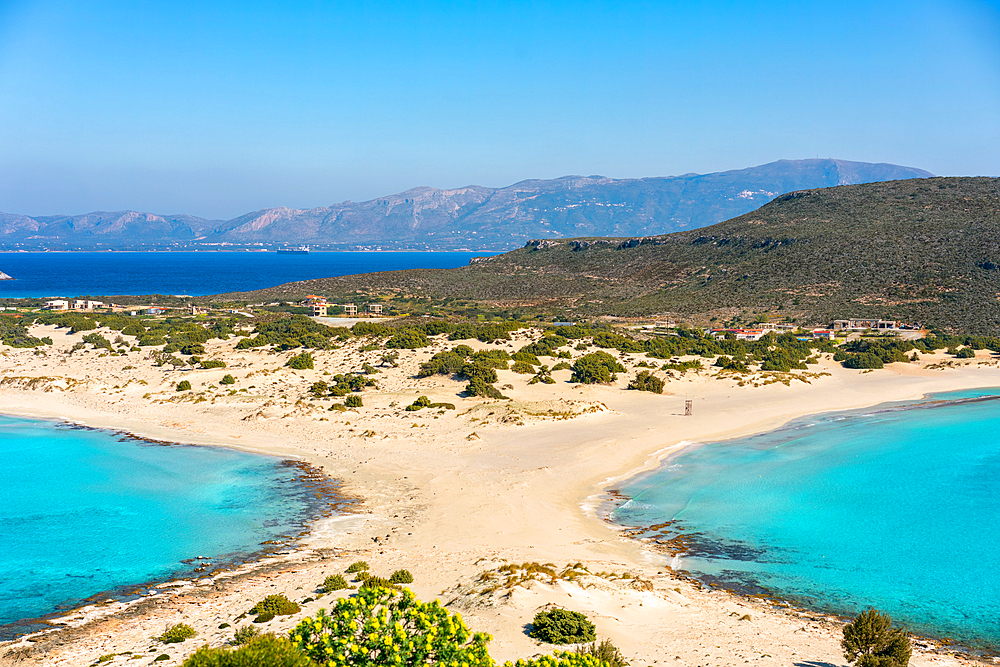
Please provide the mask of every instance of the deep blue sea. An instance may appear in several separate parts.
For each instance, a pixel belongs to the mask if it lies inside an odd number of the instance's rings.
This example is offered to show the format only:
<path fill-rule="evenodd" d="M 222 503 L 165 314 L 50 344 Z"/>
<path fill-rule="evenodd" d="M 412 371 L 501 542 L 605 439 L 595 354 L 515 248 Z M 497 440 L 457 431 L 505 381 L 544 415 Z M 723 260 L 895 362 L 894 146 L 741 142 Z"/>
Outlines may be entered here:
<path fill-rule="evenodd" d="M 154 444 L 109 431 L 80 428 L 61 423 L 0 416 L 0 489 L 0 626 L 0 641 L 39 626 L 25 620 L 70 608 L 101 592 L 127 593 L 142 583 L 200 576 L 186 560 L 205 555 L 218 565 L 239 561 L 263 550 L 262 542 L 298 535 L 317 510 L 314 490 L 300 480 L 300 472 L 275 458 L 248 454 L 223 448 Z"/>
<path fill-rule="evenodd" d="M 90 295 L 132 295 L 155 294 L 196 296 L 266 288 L 289 282 L 372 272 L 421 268 L 455 268 L 468 265 L 472 257 L 498 254 L 494 252 L 312 252 L 308 254 L 289 254 L 267 252 L 0 252 L 0 270 L 16 279 L 0 282 L 0 297 L 70 297 Z"/>
<path fill-rule="evenodd" d="M 994 650 L 1000 649 L 1000 399 L 1000 389 L 944 394 L 911 406 L 886 406 L 862 412 L 833 414 L 799 420 L 777 431 L 728 442 L 714 443 L 683 451 L 655 471 L 632 480 L 620 489 L 630 500 L 614 511 L 615 521 L 628 526 L 651 526 L 668 520 L 673 524 L 656 530 L 661 541 L 687 533 L 690 547 L 673 565 L 714 584 L 745 591 L 762 589 L 805 606 L 850 616 L 871 605 L 881 609 L 913 631 Z"/>

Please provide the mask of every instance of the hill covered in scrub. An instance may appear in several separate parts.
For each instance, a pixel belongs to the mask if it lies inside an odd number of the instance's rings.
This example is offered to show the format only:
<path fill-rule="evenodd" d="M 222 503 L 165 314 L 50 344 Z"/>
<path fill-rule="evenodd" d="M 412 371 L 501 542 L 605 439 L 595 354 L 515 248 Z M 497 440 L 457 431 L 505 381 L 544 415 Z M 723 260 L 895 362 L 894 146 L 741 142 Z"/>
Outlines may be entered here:
<path fill-rule="evenodd" d="M 930 178 L 806 190 L 783 195 L 757 211 L 701 229 L 660 236 L 532 240 L 522 248 L 457 269 L 387 272 L 293 283 L 257 292 L 223 295 L 212 300 L 287 300 L 314 293 L 344 299 L 421 297 L 442 302 L 472 301 L 516 311 L 577 316 L 644 316 L 662 314 L 727 318 L 737 312 L 778 315 L 816 324 L 847 316 L 887 317 L 973 333 L 1000 332 L 1000 178 Z"/>

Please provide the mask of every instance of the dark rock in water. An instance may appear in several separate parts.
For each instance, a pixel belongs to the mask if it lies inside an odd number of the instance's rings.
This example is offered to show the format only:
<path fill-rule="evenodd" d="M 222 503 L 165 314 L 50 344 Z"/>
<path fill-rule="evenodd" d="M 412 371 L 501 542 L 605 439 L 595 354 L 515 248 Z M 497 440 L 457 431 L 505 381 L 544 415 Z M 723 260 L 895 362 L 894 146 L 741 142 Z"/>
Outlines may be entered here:
<path fill-rule="evenodd" d="M 0 272 L 0 280 L 14 280 L 14 278 L 5 273 L 1 271 Z"/>

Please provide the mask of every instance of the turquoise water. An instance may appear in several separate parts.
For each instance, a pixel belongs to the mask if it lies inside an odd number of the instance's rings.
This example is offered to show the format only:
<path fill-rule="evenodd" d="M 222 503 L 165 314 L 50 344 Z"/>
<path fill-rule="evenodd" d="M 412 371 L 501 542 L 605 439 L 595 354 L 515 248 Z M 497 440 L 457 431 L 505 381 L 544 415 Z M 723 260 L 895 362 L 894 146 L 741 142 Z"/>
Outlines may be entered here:
<path fill-rule="evenodd" d="M 152 444 L 109 431 L 77 428 L 65 424 L 0 416 L 0 489 L 0 613 L 0 640 L 39 627 L 28 620 L 66 609 L 95 594 L 112 591 L 124 593 L 139 584 L 176 577 L 196 577 L 198 563 L 181 562 L 200 556 L 211 557 L 215 565 L 245 558 L 262 549 L 261 542 L 299 534 L 315 508 L 314 494 L 302 483 L 300 470 L 275 458 L 258 456 L 221 448 Z"/>
<path fill-rule="evenodd" d="M 661 542 L 687 534 L 687 551 L 673 564 L 708 582 L 742 591 L 767 591 L 808 607 L 849 615 L 872 605 L 886 611 L 912 631 L 994 650 L 1000 648 L 1000 444 L 1000 389 L 943 394 L 915 406 L 884 406 L 866 412 L 828 415 L 800 420 L 780 430 L 734 441 L 709 444 L 682 452 L 655 471 L 630 481 L 619 490 L 630 500 L 613 512 L 614 520 L 628 526 L 648 526 L 672 520 L 672 524 L 646 532 Z"/>

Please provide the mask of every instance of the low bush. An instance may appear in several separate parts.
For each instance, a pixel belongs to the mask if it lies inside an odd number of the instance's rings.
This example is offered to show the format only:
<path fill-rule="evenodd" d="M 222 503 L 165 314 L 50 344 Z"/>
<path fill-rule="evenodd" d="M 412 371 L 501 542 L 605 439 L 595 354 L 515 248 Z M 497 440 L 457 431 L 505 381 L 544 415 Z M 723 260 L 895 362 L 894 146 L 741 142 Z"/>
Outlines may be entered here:
<path fill-rule="evenodd" d="M 609 384 L 617 379 L 616 373 L 625 371 L 624 367 L 611 355 L 601 350 L 581 357 L 572 365 L 573 374 L 570 381 L 586 384 Z"/>
<path fill-rule="evenodd" d="M 385 578 L 372 575 L 369 575 L 364 577 L 361 587 L 363 589 L 380 588 L 385 589 L 394 587 L 394 583 Z"/>
<path fill-rule="evenodd" d="M 332 404 L 327 411 L 334 411 L 343 412 L 347 411 L 347 407 L 342 404 Z"/>
<path fill-rule="evenodd" d="M 299 370 L 314 369 L 314 361 L 310 352 L 303 352 L 290 358 L 286 365 L 286 366 L 295 370 Z"/>
<path fill-rule="evenodd" d="M 522 350 L 515 353 L 511 358 L 516 362 L 524 362 L 534 366 L 540 365 L 541 363 L 536 355 L 526 351 Z"/>
<path fill-rule="evenodd" d="M 421 331 L 409 329 L 397 333 L 388 340 L 385 344 L 386 347 L 392 349 L 416 349 L 424 347 L 428 345 L 429 341 L 426 335 Z"/>
<path fill-rule="evenodd" d="M 188 380 L 184 380 L 179 382 L 175 390 L 179 392 L 182 391 L 187 391 L 192 389 L 191 385 Z"/>
<path fill-rule="evenodd" d="M 881 358 L 873 353 L 866 352 L 849 355 L 847 359 L 842 362 L 843 367 L 851 369 L 880 369 L 884 368 L 884 364 Z"/>
<path fill-rule="evenodd" d="M 479 378 L 473 378 L 466 387 L 466 393 L 471 396 L 475 396 L 500 400 L 507 398 L 497 388 L 490 384 Z"/>
<path fill-rule="evenodd" d="M 581 613 L 559 608 L 555 608 L 550 610 L 538 612 L 533 619 L 532 626 L 529 636 L 547 643 L 560 644 L 591 642 L 596 639 L 596 627 Z"/>
<path fill-rule="evenodd" d="M 967 347 L 963 347 L 953 354 L 957 358 L 975 358 L 975 351 L 971 348 Z"/>
<path fill-rule="evenodd" d="M 521 374 L 532 374 L 535 372 L 535 368 L 529 363 L 525 361 L 515 361 L 512 366 L 510 370 L 516 373 Z"/>
<path fill-rule="evenodd" d="M 175 643 L 180 643 L 196 635 L 195 629 L 186 624 L 180 623 L 170 627 L 161 635 L 157 639 L 161 642 L 166 644 Z"/>
<path fill-rule="evenodd" d="M 231 385 L 236 383 L 235 378 L 230 374 L 226 374 L 220 381 L 220 385 Z"/>
<path fill-rule="evenodd" d="M 338 664 L 352 667 L 402 665 L 464 665 L 468 667 L 491 667 L 495 664 L 488 654 L 489 635 L 471 632 L 459 615 L 451 615 L 438 601 L 423 604 L 407 589 L 362 587 L 356 596 L 338 599 L 329 615 L 321 609 L 314 618 L 305 618 L 290 633 L 292 642 L 308 656 L 321 664 L 328 664 L 332 653 L 338 657 Z"/>
<path fill-rule="evenodd" d="M 231 642 L 234 645 L 244 645 L 250 642 L 257 637 L 261 635 L 261 631 L 257 628 L 252 626 L 244 626 L 244 627 L 237 629 Z"/>
<path fill-rule="evenodd" d="M 363 571 L 369 569 L 369 564 L 365 561 L 357 561 L 349 565 L 345 573 L 351 574 Z"/>
<path fill-rule="evenodd" d="M 259 601 L 249 612 L 258 616 L 255 622 L 265 622 L 278 615 L 289 615 L 299 612 L 300 608 L 298 604 L 290 600 L 283 594 L 267 595 L 263 600 Z M 262 620 L 262 617 L 268 617 Z"/>
<path fill-rule="evenodd" d="M 363 407 L 363 401 L 361 396 L 357 394 L 352 394 L 345 397 L 344 405 L 349 408 L 354 408 Z"/>
<path fill-rule="evenodd" d="M 317 667 L 317 663 L 305 654 L 287 638 L 268 634 L 263 634 L 254 638 L 244 645 L 234 650 L 204 646 L 185 660 L 182 667 Z M 321 663 L 326 664 L 325 658 Z"/>
<path fill-rule="evenodd" d="M 413 583 L 414 579 L 411 573 L 405 569 L 401 569 L 394 572 L 391 576 L 389 581 L 393 584 L 406 584 Z"/>
<path fill-rule="evenodd" d="M 221 360 L 202 360 L 200 363 L 203 369 L 226 368 L 226 363 Z"/>
<path fill-rule="evenodd" d="M 655 376 L 650 372 L 645 370 L 638 373 L 635 379 L 630 382 L 627 389 L 651 392 L 653 393 L 662 394 L 665 384 L 664 380 Z"/>
<path fill-rule="evenodd" d="M 340 574 L 327 576 L 322 585 L 322 590 L 327 593 L 348 588 L 348 584 L 345 578 Z"/>
<path fill-rule="evenodd" d="M 431 402 L 429 398 L 425 396 L 420 396 L 410 405 L 405 408 L 406 411 L 418 411 L 423 408 L 431 406 Z"/>
<path fill-rule="evenodd" d="M 605 639 L 600 642 L 594 642 L 581 646 L 576 649 L 576 654 L 582 656 L 590 656 L 594 658 L 604 667 L 627 667 L 628 663 L 617 647 L 608 639 Z"/>

